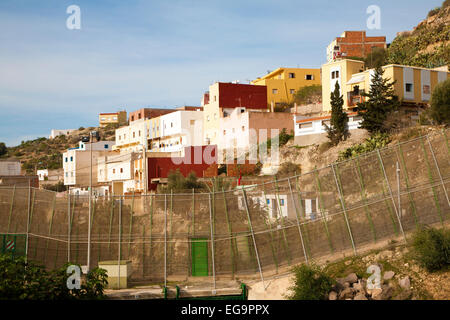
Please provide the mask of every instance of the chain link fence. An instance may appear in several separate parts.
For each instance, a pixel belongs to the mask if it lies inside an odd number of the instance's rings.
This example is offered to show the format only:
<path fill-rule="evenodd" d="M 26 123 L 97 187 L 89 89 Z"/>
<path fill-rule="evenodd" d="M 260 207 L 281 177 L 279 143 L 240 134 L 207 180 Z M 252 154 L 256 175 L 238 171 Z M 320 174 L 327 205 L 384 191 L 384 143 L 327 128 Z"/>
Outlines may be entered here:
<path fill-rule="evenodd" d="M 28 259 L 52 269 L 70 262 L 86 266 L 90 247 L 90 267 L 96 267 L 100 261 L 131 261 L 132 271 L 130 281 L 135 284 L 163 284 L 193 280 L 210 282 L 213 289 L 218 287 L 217 281 L 223 279 L 243 279 L 264 280 L 295 264 L 330 258 L 344 254 L 356 254 L 361 250 L 404 235 L 421 224 L 443 223 L 450 218 L 449 190 L 450 180 L 450 149 L 446 131 L 427 136 L 369 153 L 304 174 L 261 183 L 255 186 L 241 186 L 232 190 L 213 190 L 209 193 L 181 193 L 100 197 L 92 200 L 91 220 L 89 217 L 89 198 L 81 196 L 70 196 L 33 188 L 11 187 L 0 188 L 0 234 L 12 239 L 14 235 L 26 235 L 25 253 Z"/>

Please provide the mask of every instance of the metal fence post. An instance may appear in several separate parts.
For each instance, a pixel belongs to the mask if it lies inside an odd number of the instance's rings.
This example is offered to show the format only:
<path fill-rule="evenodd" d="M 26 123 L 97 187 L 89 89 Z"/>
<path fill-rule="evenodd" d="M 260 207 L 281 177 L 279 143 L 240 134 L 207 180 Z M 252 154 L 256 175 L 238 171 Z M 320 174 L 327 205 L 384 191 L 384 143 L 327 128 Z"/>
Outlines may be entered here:
<path fill-rule="evenodd" d="M 399 163 L 397 160 L 396 165 L 396 174 L 397 182 L 398 200 L 398 208 L 400 217 L 402 217 L 401 200 L 401 195 L 400 178 L 400 170 Z"/>
<path fill-rule="evenodd" d="M 26 261 L 28 261 L 28 257 L 29 241 L 29 235 L 30 219 L 31 193 L 31 183 L 29 180 L 28 195 L 28 208 L 27 219 L 26 238 L 25 258 Z"/>
<path fill-rule="evenodd" d="M 165 223 L 164 232 L 164 288 L 168 287 L 167 286 L 167 194 L 164 194 L 165 198 L 164 211 L 164 225 Z"/>
<path fill-rule="evenodd" d="M 240 190 L 242 190 L 243 198 L 245 206 L 248 219 L 251 232 L 253 240 L 254 246 L 258 264 L 260 275 L 264 289 L 265 291 L 264 279 L 260 262 L 258 251 L 257 247 L 254 233 L 251 220 L 249 211 L 248 206 L 246 194 L 244 188 L 244 187 Z"/>
<path fill-rule="evenodd" d="M 399 226 L 405 241 L 406 243 L 406 236 L 404 232 L 403 228 L 399 214 L 398 209 L 396 205 L 393 197 L 392 190 L 389 183 L 384 166 L 384 165 L 379 149 L 377 149 L 377 153 L 380 163 L 383 173 L 389 192 L 396 214 L 399 224 Z"/>
<path fill-rule="evenodd" d="M 308 263 L 308 259 L 306 251 L 302 233 L 301 230 L 300 223 L 298 215 L 297 204 L 296 206 L 296 201 L 294 198 L 294 197 L 291 185 L 290 178 L 288 178 L 288 182 L 292 201 L 294 204 L 296 215 L 297 224 L 299 232 L 299 234 L 303 250 L 305 259 L 305 262 Z"/>
<path fill-rule="evenodd" d="M 121 258 L 121 245 L 122 227 L 122 196 L 119 196 L 119 228 L 118 247 L 118 289 L 120 289 L 120 276 Z"/>
<path fill-rule="evenodd" d="M 214 234 L 213 227 L 212 212 L 212 208 L 211 193 L 208 193 L 209 199 L 210 222 L 210 224 L 211 242 L 212 258 L 212 262 L 213 282 L 213 293 L 215 296 L 216 292 L 216 285 L 215 266 L 215 261 L 214 242 Z"/>
<path fill-rule="evenodd" d="M 70 257 L 71 243 L 71 220 L 70 195 L 70 190 L 69 188 L 68 195 L 68 199 L 67 197 L 68 203 L 67 202 L 68 206 L 67 212 L 68 218 L 68 223 L 67 221 L 68 226 L 67 230 L 68 236 L 67 255 L 67 262 L 70 263 L 71 255 Z"/>
<path fill-rule="evenodd" d="M 435 165 L 441 182 L 449 207 L 450 207 L 450 203 L 448 194 L 443 180 L 439 166 L 431 143 L 428 135 L 427 134 L 427 139 L 430 149 Z"/>
<path fill-rule="evenodd" d="M 347 227 L 350 237 L 353 249 L 355 255 L 357 254 L 356 249 L 350 225 L 348 220 L 346 207 L 345 204 L 342 191 L 340 187 L 340 183 L 339 183 L 335 168 L 334 169 L 334 165 L 331 165 L 335 181 L 338 191 L 341 204 L 343 211 L 343 212 Z"/>

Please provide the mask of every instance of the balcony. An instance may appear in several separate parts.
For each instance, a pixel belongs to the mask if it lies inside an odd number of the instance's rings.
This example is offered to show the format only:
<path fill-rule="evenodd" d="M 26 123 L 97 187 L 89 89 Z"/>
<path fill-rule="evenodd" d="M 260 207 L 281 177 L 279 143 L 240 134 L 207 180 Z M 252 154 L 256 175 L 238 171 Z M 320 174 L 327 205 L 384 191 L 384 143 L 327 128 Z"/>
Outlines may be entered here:
<path fill-rule="evenodd" d="M 348 92 L 347 95 L 347 104 L 349 107 L 353 106 L 357 106 L 357 103 L 361 103 L 364 102 L 364 98 L 360 93 L 359 91 L 358 93 L 352 92 Z"/>

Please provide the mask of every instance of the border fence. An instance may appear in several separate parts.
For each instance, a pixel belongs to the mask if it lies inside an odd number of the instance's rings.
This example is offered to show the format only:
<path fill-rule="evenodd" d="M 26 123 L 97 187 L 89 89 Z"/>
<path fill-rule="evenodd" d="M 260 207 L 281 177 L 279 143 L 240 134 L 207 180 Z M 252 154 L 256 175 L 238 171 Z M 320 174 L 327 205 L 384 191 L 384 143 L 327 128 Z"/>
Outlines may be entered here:
<path fill-rule="evenodd" d="M 357 254 L 359 250 L 400 236 L 422 224 L 445 223 L 450 217 L 449 187 L 450 183 L 450 150 L 447 130 L 394 145 L 297 176 L 282 178 L 252 186 L 242 186 L 229 190 L 213 190 L 208 193 L 185 192 L 179 193 L 100 197 L 92 199 L 91 219 L 89 219 L 89 197 L 71 196 L 34 188 L 12 187 L 0 187 L 0 234 L 3 240 L 2 250 L 7 251 L 6 242 L 22 238 L 26 257 L 52 270 L 69 262 L 86 265 L 88 249 L 90 245 L 90 267 L 96 267 L 100 261 L 131 261 L 130 282 L 167 285 L 167 282 L 208 281 L 214 290 L 219 287 L 218 280 L 243 279 L 264 280 L 295 264 L 322 259 L 346 252 Z"/>

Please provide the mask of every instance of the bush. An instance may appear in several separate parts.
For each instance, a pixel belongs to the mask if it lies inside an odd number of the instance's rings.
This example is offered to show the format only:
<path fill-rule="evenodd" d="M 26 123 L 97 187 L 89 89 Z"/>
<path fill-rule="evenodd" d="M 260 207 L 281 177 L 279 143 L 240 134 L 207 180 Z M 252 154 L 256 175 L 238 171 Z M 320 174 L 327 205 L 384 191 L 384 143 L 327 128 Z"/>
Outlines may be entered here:
<path fill-rule="evenodd" d="M 56 300 L 79 299 L 100 299 L 104 298 L 104 289 L 107 284 L 107 279 L 106 270 L 96 268 L 90 271 L 84 282 L 82 281 L 80 289 L 67 289 L 67 282 L 68 276 L 67 271 L 68 264 L 56 270 L 48 272 L 42 267 L 27 261 L 22 257 L 17 257 L 13 259 L 10 255 L 0 255 L 0 300 Z"/>
<path fill-rule="evenodd" d="M 363 143 L 355 145 L 340 152 L 339 151 L 339 155 L 338 160 L 342 160 L 351 158 L 361 154 L 373 151 L 382 148 L 388 144 L 391 140 L 390 135 L 383 133 L 378 133 L 366 139 Z"/>
<path fill-rule="evenodd" d="M 7 152 L 7 148 L 5 144 L 6 143 L 0 142 L 0 156 L 2 156 L 6 154 Z"/>
<path fill-rule="evenodd" d="M 159 186 L 158 192 L 163 193 L 170 193 L 171 191 L 175 193 L 194 189 L 198 189 L 202 190 L 206 188 L 206 187 L 202 182 L 198 181 L 196 174 L 192 170 L 185 178 L 181 173 L 178 168 L 176 171 L 170 171 L 168 175 L 168 181 L 167 186 Z"/>
<path fill-rule="evenodd" d="M 439 124 L 450 124 L 450 107 L 449 109 L 450 101 L 450 79 L 449 79 L 437 85 L 433 92 L 432 96 L 431 103 L 430 115 L 434 121 L 435 121 Z"/>
<path fill-rule="evenodd" d="M 413 250 L 412 250 L 414 258 L 419 264 L 430 272 L 437 271 L 447 267 L 450 265 L 450 234 L 449 230 L 422 227 L 416 231 L 413 237 Z"/>
<path fill-rule="evenodd" d="M 288 299 L 293 300 L 326 300 L 331 289 L 334 284 L 334 280 L 321 270 L 318 266 L 302 264 L 293 268 L 294 276 L 294 282 L 293 286 L 289 288 L 291 294 L 287 296 Z"/>
<path fill-rule="evenodd" d="M 322 86 L 320 85 L 310 85 L 312 86 L 308 86 L 302 87 L 296 91 L 293 98 L 293 102 L 297 103 L 299 105 L 311 104 L 320 101 L 322 96 Z"/>

